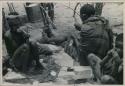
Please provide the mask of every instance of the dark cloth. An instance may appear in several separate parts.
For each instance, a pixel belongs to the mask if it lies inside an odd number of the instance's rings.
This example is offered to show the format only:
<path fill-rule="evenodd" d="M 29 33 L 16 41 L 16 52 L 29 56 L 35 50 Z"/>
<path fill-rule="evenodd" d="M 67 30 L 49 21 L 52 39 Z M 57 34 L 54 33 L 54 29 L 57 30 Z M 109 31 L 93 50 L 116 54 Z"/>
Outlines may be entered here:
<path fill-rule="evenodd" d="M 20 71 L 26 72 L 28 70 L 31 59 L 30 61 L 31 57 L 30 58 L 31 53 L 30 55 L 30 49 L 29 45 L 25 44 L 24 44 L 22 45 L 15 51 L 13 57 L 12 55 L 11 63 L 12 67 L 18 69 Z"/>
<path fill-rule="evenodd" d="M 108 30 L 109 28 L 107 20 L 102 17 L 95 16 L 93 17 L 88 18 L 86 21 L 85 20 L 81 26 L 80 25 L 81 29 L 79 35 L 80 33 L 80 37 L 78 41 L 79 41 L 79 54 L 80 52 L 79 60 L 81 64 L 82 65 L 86 65 L 81 61 L 84 61 L 88 63 L 86 59 L 86 58 L 89 53 L 93 53 L 100 57 L 102 59 L 106 54 L 109 49 L 111 49 L 111 47 L 112 33 L 110 37 Z"/>
<path fill-rule="evenodd" d="M 11 58 L 14 52 L 17 48 L 18 46 L 16 42 L 13 38 L 11 33 L 9 29 L 5 34 L 5 42 L 7 50 L 7 52 Z"/>

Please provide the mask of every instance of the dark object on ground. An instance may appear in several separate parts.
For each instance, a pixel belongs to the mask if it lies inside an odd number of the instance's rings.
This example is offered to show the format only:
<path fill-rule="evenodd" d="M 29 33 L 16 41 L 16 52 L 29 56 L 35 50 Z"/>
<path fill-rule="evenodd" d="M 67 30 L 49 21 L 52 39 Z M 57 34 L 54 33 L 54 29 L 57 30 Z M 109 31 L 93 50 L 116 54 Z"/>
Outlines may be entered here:
<path fill-rule="evenodd" d="M 87 79 L 77 79 L 79 80 L 75 80 L 75 84 L 78 84 L 87 82 Z"/>
<path fill-rule="evenodd" d="M 42 17 L 39 4 L 28 4 L 30 5 L 26 5 L 25 7 L 28 18 L 28 19 L 30 22 L 34 22 L 42 20 Z"/>
<path fill-rule="evenodd" d="M 67 70 L 68 71 L 73 71 L 75 70 L 69 67 Z"/>

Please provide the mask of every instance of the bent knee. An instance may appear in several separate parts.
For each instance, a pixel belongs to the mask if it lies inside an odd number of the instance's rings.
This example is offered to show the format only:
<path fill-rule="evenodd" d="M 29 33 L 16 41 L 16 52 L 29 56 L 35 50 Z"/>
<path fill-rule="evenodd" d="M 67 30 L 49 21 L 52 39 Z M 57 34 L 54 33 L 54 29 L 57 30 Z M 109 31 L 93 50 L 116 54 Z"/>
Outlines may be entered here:
<path fill-rule="evenodd" d="M 95 54 L 91 53 L 89 55 L 88 53 L 87 59 L 90 60 L 94 59 L 96 56 Z"/>

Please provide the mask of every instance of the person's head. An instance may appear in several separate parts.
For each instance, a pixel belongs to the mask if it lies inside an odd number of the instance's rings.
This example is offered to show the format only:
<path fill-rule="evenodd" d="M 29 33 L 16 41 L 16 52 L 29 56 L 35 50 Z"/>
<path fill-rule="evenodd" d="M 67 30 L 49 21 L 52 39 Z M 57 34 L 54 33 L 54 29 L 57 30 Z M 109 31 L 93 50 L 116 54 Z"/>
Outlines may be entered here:
<path fill-rule="evenodd" d="M 122 33 L 118 35 L 117 35 L 115 43 L 115 46 L 117 50 L 120 57 L 122 58 L 123 56 L 123 33 Z"/>
<path fill-rule="evenodd" d="M 116 81 L 112 76 L 108 75 L 103 75 L 101 78 L 101 84 L 116 84 L 117 82 Z"/>
<path fill-rule="evenodd" d="M 12 15 L 8 17 L 7 16 L 7 20 L 9 25 L 11 29 L 11 32 L 17 32 L 17 29 L 20 27 L 21 23 L 19 20 L 20 19 L 16 16 Z"/>
<path fill-rule="evenodd" d="M 89 4 L 86 4 L 80 8 L 80 15 L 82 22 L 90 17 L 90 16 L 95 15 L 95 10 L 94 6 Z"/>

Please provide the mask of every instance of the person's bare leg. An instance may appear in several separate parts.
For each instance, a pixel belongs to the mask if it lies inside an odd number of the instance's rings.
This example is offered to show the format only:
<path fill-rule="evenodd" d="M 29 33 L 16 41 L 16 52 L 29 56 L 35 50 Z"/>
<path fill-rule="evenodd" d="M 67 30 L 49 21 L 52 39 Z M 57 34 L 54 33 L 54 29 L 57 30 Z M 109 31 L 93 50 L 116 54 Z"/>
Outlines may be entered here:
<path fill-rule="evenodd" d="M 97 56 L 94 54 L 92 53 L 87 56 L 87 57 L 89 64 L 92 68 L 93 73 L 96 79 L 100 81 L 102 75 L 101 74 L 101 69 L 100 65 L 101 59 Z"/>

